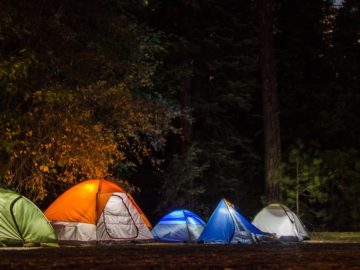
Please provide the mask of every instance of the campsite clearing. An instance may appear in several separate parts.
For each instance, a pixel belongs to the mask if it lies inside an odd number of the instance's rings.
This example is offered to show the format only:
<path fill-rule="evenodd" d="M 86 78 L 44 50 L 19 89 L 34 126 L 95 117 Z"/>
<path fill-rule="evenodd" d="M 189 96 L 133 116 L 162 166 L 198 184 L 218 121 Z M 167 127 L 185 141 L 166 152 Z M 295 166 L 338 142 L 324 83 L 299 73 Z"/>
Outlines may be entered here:
<path fill-rule="evenodd" d="M 0 249 L 0 269 L 130 269 L 261 269 L 353 269 L 360 269 L 360 243 L 318 243 L 307 242 L 298 244 L 254 245 L 212 245 L 190 244 L 127 244 L 112 246 L 64 247 L 56 248 L 41 248 L 31 249 L 25 248 L 7 249 Z"/>

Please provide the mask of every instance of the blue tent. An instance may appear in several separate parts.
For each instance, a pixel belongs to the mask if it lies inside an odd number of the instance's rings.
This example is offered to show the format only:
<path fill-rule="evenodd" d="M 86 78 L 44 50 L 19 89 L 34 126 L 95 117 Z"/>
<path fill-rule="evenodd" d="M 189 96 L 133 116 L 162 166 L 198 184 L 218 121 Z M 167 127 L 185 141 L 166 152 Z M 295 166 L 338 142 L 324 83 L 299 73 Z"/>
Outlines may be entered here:
<path fill-rule="evenodd" d="M 267 233 L 263 232 L 250 223 L 248 220 L 235 210 L 231 204 L 224 199 L 222 199 L 219 203 L 217 207 L 212 214 L 200 237 L 199 236 L 199 241 L 202 241 L 206 243 L 217 243 L 221 244 L 234 243 L 251 244 L 257 241 L 259 237 L 268 235 Z"/>
<path fill-rule="evenodd" d="M 200 217 L 188 210 L 180 209 L 171 212 L 162 218 L 155 226 L 152 231 L 155 239 L 159 241 L 174 242 L 188 242 L 197 241 L 197 240 L 204 228 L 205 223 Z"/>

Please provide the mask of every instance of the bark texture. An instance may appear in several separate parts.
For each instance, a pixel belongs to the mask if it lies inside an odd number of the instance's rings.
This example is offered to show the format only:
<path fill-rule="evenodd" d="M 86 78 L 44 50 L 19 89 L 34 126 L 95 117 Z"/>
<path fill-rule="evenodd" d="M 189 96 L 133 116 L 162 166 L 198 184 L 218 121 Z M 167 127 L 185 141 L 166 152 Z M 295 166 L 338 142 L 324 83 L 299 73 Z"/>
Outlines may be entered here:
<path fill-rule="evenodd" d="M 273 0 L 257 0 L 257 6 L 259 25 L 260 66 L 261 73 L 263 105 L 264 125 L 264 138 L 265 136 L 264 149 L 265 173 L 266 199 L 268 203 L 282 200 L 281 199 L 280 180 L 281 146 L 278 96 L 276 74 L 273 45 Z"/>

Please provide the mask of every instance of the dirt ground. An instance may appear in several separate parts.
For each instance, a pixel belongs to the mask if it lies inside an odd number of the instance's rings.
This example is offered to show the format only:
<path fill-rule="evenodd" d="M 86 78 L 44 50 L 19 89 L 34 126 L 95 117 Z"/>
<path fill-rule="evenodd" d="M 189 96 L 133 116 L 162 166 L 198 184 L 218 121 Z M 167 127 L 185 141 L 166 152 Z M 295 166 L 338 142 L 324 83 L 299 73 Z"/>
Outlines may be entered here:
<path fill-rule="evenodd" d="M 93 246 L 83 247 L 63 246 L 59 248 L 0 248 L 0 269 L 102 269 L 223 269 L 289 269 L 293 270 L 300 269 L 360 269 L 360 243 L 306 243 L 294 244 L 270 244 L 246 246 L 242 245 L 214 245 L 192 244 L 125 244 L 113 246 Z"/>

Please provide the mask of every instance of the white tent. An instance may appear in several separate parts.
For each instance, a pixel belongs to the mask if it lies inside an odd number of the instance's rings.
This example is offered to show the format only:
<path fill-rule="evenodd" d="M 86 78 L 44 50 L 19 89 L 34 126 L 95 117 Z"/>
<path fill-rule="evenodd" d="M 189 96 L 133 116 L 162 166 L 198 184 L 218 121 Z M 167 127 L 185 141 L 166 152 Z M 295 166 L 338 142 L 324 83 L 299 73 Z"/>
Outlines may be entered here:
<path fill-rule="evenodd" d="M 288 207 L 280 204 L 271 204 L 260 211 L 255 217 L 252 223 L 261 230 L 275 235 L 279 240 L 284 241 L 302 241 L 310 238 L 301 220 L 297 217 L 295 213 L 291 211 Z"/>

